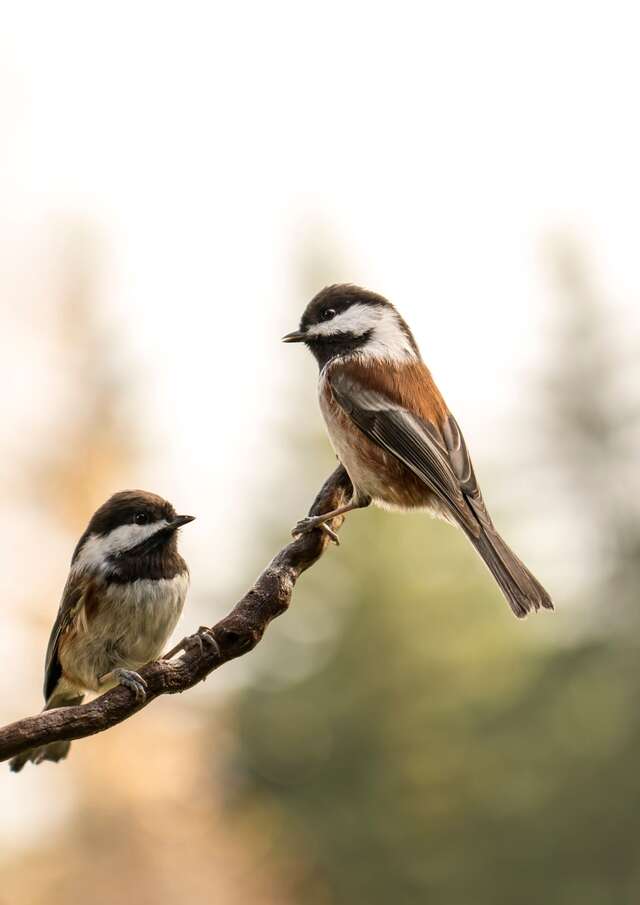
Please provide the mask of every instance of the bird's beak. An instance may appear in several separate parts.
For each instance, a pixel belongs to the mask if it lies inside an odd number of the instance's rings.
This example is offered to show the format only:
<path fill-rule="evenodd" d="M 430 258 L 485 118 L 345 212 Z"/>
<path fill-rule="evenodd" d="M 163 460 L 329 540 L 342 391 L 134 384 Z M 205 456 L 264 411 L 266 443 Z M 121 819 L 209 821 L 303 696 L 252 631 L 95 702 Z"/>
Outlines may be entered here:
<path fill-rule="evenodd" d="M 150 536 L 146 538 L 133 547 L 119 554 L 123 558 L 146 554 L 161 546 L 171 537 L 174 535 L 178 528 L 194 520 L 195 516 L 185 515 L 178 515 L 173 520 Z"/>
<path fill-rule="evenodd" d="M 170 524 L 170 528 L 176 529 L 182 526 L 195 520 L 195 517 L 190 515 L 179 515 L 174 518 Z"/>
<path fill-rule="evenodd" d="M 301 330 L 297 330 L 289 333 L 282 337 L 282 341 L 286 343 L 304 342 L 306 338 L 306 332 Z"/>

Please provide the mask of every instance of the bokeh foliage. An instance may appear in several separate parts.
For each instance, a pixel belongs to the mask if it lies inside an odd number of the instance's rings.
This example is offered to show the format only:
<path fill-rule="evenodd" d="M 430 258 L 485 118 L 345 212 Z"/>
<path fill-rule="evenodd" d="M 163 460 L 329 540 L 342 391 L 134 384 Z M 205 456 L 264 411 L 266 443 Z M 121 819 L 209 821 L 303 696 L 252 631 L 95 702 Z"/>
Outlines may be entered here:
<path fill-rule="evenodd" d="M 622 474 L 620 435 L 626 413 L 610 370 L 619 358 L 613 339 L 602 328 L 603 313 L 579 255 L 571 246 L 559 245 L 552 252 L 558 308 L 540 406 L 545 413 L 550 467 L 573 491 L 576 510 L 589 524 L 592 578 L 580 601 L 558 600 L 559 614 L 517 623 L 464 539 L 447 526 L 424 518 L 368 511 L 351 515 L 342 532 L 343 544 L 302 581 L 294 607 L 269 638 L 270 659 L 238 702 L 239 748 L 231 766 L 242 779 L 233 802 L 263 812 L 266 831 L 278 834 L 273 850 L 283 875 L 292 877 L 291 901 L 337 905 L 435 902 L 441 905 L 635 904 L 640 894 L 640 779 L 638 775 L 640 675 L 634 606 L 638 585 L 640 527 L 633 493 L 625 505 L 614 483 L 610 454 L 614 450 Z M 495 517 L 508 536 L 509 512 Z M 588 632 L 572 630 L 591 612 Z"/>

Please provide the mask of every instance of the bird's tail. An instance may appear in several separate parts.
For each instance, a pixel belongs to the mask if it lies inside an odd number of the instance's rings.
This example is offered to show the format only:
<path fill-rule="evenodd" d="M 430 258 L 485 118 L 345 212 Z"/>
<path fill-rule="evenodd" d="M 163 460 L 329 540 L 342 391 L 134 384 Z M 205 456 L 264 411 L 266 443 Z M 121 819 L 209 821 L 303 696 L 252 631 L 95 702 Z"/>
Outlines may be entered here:
<path fill-rule="evenodd" d="M 482 527 L 480 535 L 476 537 L 467 531 L 469 538 L 491 572 L 501 589 L 516 617 L 523 618 L 531 612 L 541 608 L 553 610 L 553 603 L 548 593 L 505 542 L 492 525 Z"/>
<path fill-rule="evenodd" d="M 60 740 L 26 750 L 17 755 L 9 761 L 9 767 L 14 772 L 19 772 L 28 761 L 37 765 L 46 760 L 57 762 L 67 757 L 70 748 L 71 742 L 67 740 Z M 48 710 L 61 707 L 75 706 L 82 702 L 84 695 L 80 695 L 54 691 L 43 709 Z"/>

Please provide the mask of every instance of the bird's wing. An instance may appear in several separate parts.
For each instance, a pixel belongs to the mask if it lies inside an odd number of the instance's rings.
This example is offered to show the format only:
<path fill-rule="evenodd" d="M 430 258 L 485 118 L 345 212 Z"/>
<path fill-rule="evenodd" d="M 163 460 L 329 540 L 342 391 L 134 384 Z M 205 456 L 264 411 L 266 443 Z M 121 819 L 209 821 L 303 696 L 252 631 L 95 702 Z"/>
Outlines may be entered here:
<path fill-rule="evenodd" d="M 483 527 L 491 527 L 491 520 L 486 510 L 464 439 L 453 416 L 448 413 L 441 426 L 418 416 L 394 403 L 385 393 L 366 387 L 351 375 L 338 371 L 331 375 L 330 382 L 334 397 L 339 405 L 361 431 L 372 441 L 389 452 L 409 468 L 439 499 L 459 524 L 474 537 L 479 536 Z"/>
<path fill-rule="evenodd" d="M 75 574 L 71 573 L 65 586 L 56 620 L 52 629 L 47 649 L 45 663 L 44 693 L 45 701 L 50 698 L 62 674 L 62 669 L 59 658 L 59 644 L 62 637 L 73 624 L 84 602 L 89 583 L 85 574 Z"/>

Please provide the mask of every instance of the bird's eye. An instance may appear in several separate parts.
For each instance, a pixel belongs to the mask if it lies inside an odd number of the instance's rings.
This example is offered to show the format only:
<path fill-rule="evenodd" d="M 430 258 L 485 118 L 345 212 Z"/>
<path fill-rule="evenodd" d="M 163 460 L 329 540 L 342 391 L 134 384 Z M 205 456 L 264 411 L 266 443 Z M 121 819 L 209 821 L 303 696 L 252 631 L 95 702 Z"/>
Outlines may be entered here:
<path fill-rule="evenodd" d="M 134 520 L 135 524 L 139 525 L 143 525 L 147 523 L 148 517 L 146 513 L 142 512 L 135 513 Z"/>
<path fill-rule="evenodd" d="M 335 317 L 336 313 L 335 309 L 331 308 L 327 308 L 322 311 L 320 316 L 322 321 L 326 321 L 330 320 Z"/>

